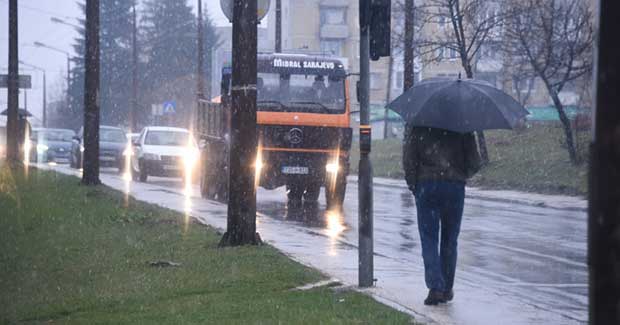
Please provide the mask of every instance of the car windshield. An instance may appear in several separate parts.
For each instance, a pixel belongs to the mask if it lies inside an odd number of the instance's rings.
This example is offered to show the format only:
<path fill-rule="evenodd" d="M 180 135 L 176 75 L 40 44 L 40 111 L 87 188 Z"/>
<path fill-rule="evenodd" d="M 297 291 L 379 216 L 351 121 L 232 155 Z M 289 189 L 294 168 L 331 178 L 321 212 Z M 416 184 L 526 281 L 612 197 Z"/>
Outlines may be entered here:
<path fill-rule="evenodd" d="M 257 101 L 258 109 L 262 111 L 286 111 L 320 113 L 344 113 L 345 109 L 345 82 L 343 77 L 310 74 L 304 75 L 296 74 L 258 73 L 257 86 Z"/>
<path fill-rule="evenodd" d="M 31 139 L 36 140 L 58 141 L 59 142 L 70 142 L 75 134 L 72 130 L 46 130 L 44 131 L 36 131 L 31 134 Z"/>
<path fill-rule="evenodd" d="M 149 131 L 146 136 L 145 141 L 145 145 L 164 146 L 187 146 L 189 139 L 189 132 L 173 131 Z"/>
<path fill-rule="evenodd" d="M 100 129 L 100 141 L 105 142 L 125 143 L 127 141 L 125 135 L 123 131 L 119 129 Z"/>

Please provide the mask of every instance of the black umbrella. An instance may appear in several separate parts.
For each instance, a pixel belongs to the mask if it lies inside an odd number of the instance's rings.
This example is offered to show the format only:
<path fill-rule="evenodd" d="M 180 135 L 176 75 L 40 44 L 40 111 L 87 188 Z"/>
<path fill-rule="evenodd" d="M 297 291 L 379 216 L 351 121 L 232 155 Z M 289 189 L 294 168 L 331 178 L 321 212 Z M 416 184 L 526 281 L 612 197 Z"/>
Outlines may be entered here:
<path fill-rule="evenodd" d="M 23 116 L 29 117 L 33 116 L 32 114 L 25 109 L 20 109 L 22 108 L 18 109 L 18 116 L 21 117 L 25 117 Z M 0 112 L 0 115 L 8 115 L 8 109 L 3 110 L 5 111 Z"/>
<path fill-rule="evenodd" d="M 491 129 L 512 129 L 520 124 L 529 112 L 509 95 L 484 81 L 469 79 L 454 79 L 436 78 L 423 81 L 408 90 L 393 101 L 387 107 L 400 115 L 407 122 L 415 126 L 423 126 L 444 129 L 463 133 Z"/>

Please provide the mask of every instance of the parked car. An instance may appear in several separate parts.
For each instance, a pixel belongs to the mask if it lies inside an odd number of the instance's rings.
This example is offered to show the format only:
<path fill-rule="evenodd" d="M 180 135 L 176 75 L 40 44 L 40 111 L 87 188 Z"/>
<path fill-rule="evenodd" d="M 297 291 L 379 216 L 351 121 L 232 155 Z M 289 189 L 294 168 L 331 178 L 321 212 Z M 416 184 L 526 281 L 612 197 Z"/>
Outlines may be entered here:
<path fill-rule="evenodd" d="M 75 135 L 75 131 L 68 129 L 36 128 L 33 128 L 30 137 L 30 161 L 35 162 L 45 162 L 68 163 L 70 162 L 72 140 Z"/>
<path fill-rule="evenodd" d="M 142 131 L 137 141 L 133 143 L 134 153 L 132 156 L 132 172 L 133 178 L 145 183 L 149 175 L 155 176 L 172 177 L 183 177 L 188 169 L 193 169 L 199 158 L 199 153 L 198 146 L 195 140 L 187 129 L 167 127 L 146 127 Z"/>
<path fill-rule="evenodd" d="M 136 142 L 138 139 L 140 135 L 140 133 L 127 133 L 126 135 L 128 140 L 132 143 Z"/>
<path fill-rule="evenodd" d="M 126 148 L 127 140 L 125 133 L 121 128 L 110 126 L 100 126 L 99 139 L 99 159 L 100 167 L 116 167 L 121 173 L 124 169 L 124 162 L 123 153 Z M 84 135 L 82 127 L 75 138 L 74 136 L 71 153 L 70 162 L 71 167 L 76 168 L 82 168 L 84 147 L 83 146 Z"/>

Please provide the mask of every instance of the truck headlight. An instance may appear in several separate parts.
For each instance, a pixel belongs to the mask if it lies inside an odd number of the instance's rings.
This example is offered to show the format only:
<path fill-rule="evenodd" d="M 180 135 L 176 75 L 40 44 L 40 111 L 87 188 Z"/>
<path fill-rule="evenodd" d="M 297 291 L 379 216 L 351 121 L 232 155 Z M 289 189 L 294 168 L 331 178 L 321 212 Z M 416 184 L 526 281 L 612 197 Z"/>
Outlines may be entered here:
<path fill-rule="evenodd" d="M 187 149 L 184 155 L 184 160 L 186 167 L 191 169 L 198 162 L 200 154 L 199 150 L 195 148 L 189 148 L 191 149 Z"/>
<path fill-rule="evenodd" d="M 338 173 L 338 172 L 340 168 L 338 164 L 339 163 L 329 163 L 327 164 L 326 165 L 326 171 L 333 174 Z"/>
<path fill-rule="evenodd" d="M 37 144 L 36 148 L 37 152 L 37 153 L 42 154 L 46 152 L 49 148 L 47 145 L 41 144 Z"/>

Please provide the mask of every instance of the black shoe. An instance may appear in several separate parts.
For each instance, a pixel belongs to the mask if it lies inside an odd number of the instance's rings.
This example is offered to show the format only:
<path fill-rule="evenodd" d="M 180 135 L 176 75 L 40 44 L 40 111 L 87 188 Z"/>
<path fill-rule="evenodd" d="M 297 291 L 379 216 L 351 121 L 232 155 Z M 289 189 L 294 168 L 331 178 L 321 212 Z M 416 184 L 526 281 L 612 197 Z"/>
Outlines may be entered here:
<path fill-rule="evenodd" d="M 452 300 L 453 300 L 454 296 L 454 294 L 453 290 L 448 290 L 450 291 L 445 291 L 444 293 L 444 297 L 446 301 L 447 302 L 448 302 Z"/>
<path fill-rule="evenodd" d="M 446 301 L 445 296 L 444 298 L 444 293 L 441 291 L 431 289 L 428 294 L 427 298 L 424 300 L 424 304 L 427 305 L 436 305 L 440 303 L 445 303 Z"/>

